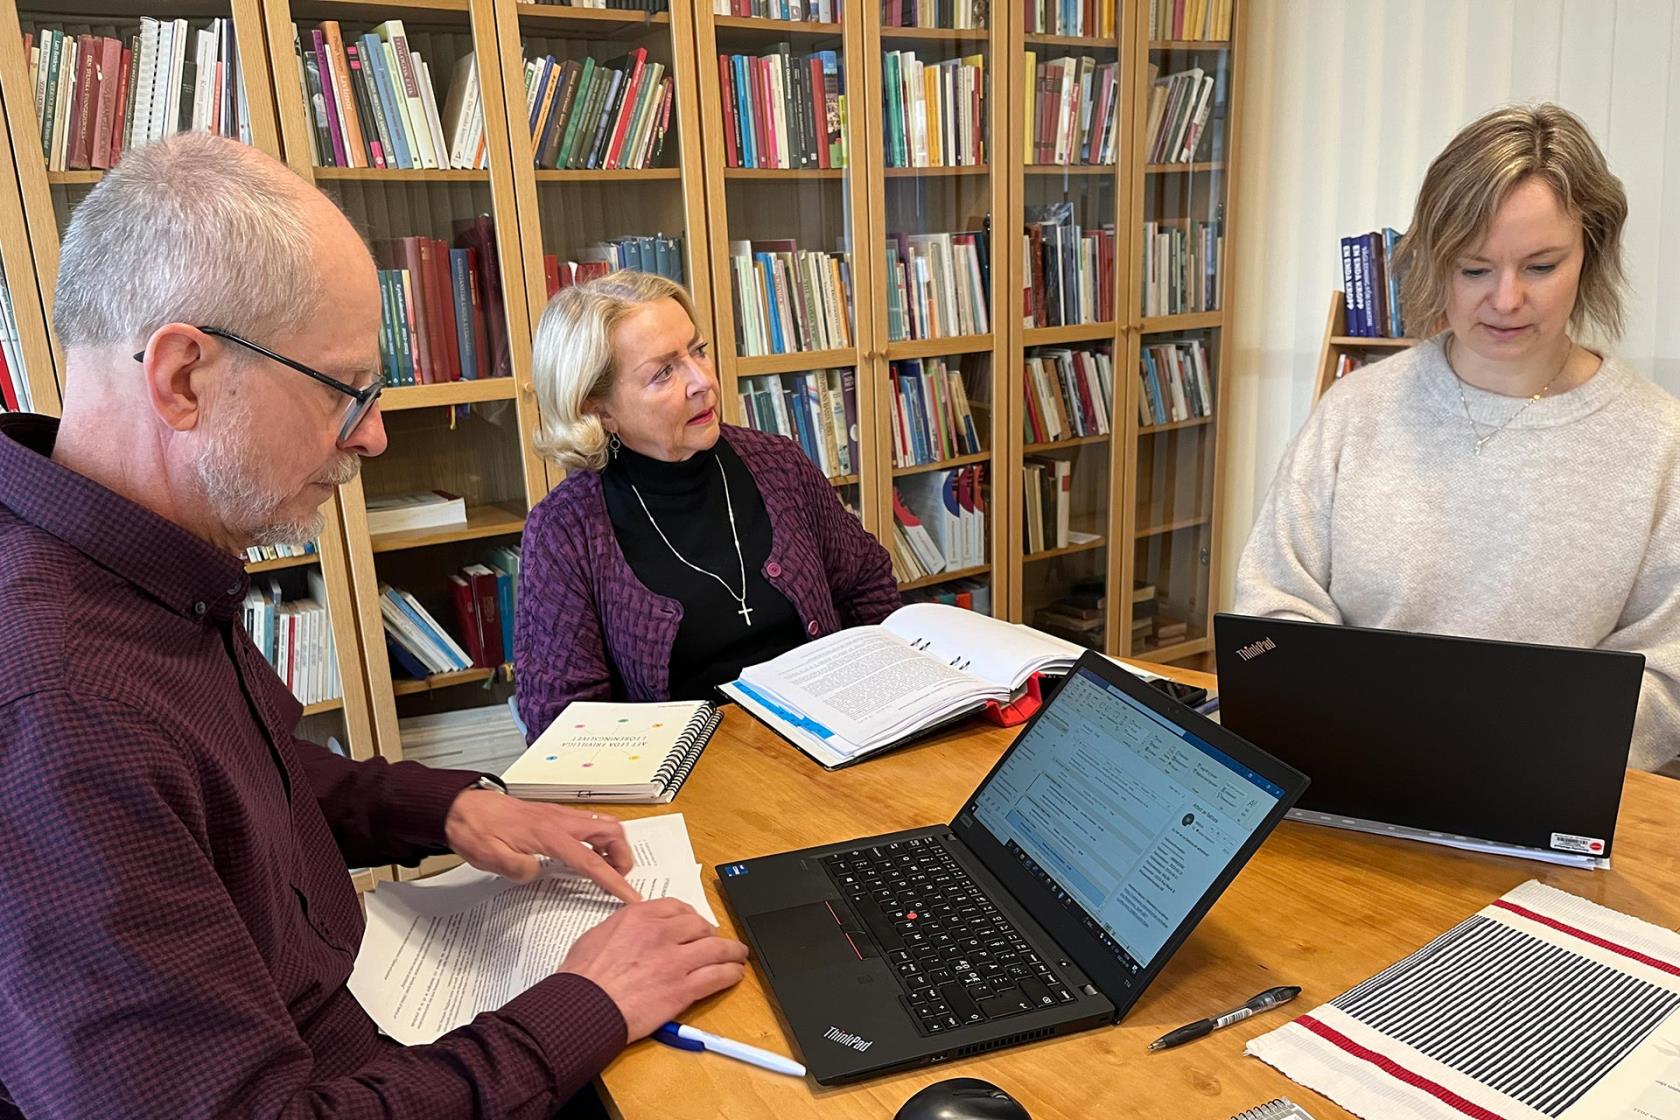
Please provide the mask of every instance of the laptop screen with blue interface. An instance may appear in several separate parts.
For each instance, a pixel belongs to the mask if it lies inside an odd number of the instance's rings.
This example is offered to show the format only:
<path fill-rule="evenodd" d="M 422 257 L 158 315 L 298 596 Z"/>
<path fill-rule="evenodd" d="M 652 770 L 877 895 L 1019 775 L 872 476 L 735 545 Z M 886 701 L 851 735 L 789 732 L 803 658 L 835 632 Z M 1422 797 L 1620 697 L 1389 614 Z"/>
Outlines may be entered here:
<path fill-rule="evenodd" d="M 1084 910 L 1089 921 L 1107 934 L 1101 939 L 1134 973 L 1147 966 L 1284 795 L 1283 789 L 1088 670 L 1076 670 L 972 800 L 976 818 L 1004 848 Z"/>

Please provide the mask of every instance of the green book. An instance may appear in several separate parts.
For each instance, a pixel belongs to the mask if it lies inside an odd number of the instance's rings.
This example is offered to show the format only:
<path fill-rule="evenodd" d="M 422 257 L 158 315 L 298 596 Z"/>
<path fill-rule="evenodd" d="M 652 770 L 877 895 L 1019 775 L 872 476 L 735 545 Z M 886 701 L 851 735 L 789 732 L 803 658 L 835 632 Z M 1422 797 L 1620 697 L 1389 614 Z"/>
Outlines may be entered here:
<path fill-rule="evenodd" d="M 582 72 L 578 79 L 579 89 L 573 103 L 572 111 L 565 125 L 565 134 L 553 166 L 560 169 L 572 167 L 571 162 L 580 129 L 579 122 L 588 115 L 587 110 L 595 95 L 595 83 L 596 66 L 593 58 L 585 57 Z"/>

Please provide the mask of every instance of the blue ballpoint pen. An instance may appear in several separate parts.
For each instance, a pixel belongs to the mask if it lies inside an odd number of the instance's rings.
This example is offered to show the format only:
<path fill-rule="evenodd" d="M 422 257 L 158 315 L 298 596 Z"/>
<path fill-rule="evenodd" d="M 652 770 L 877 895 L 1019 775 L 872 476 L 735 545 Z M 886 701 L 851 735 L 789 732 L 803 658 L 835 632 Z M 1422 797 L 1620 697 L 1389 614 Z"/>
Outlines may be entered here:
<path fill-rule="evenodd" d="M 804 1066 L 790 1059 L 774 1053 L 672 1021 L 657 1029 L 651 1037 L 660 1042 L 679 1049 L 698 1051 L 710 1051 L 775 1072 L 801 1077 L 807 1072 Z"/>

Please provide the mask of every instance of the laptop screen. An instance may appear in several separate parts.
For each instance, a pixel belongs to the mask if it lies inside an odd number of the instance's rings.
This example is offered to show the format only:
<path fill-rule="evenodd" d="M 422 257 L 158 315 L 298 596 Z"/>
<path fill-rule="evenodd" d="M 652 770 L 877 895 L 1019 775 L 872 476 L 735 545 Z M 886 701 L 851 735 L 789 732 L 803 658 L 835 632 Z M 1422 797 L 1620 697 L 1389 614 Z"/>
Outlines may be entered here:
<path fill-rule="evenodd" d="M 1089 669 L 1077 669 L 972 800 L 975 817 L 1006 851 L 1054 889 L 1057 898 L 1080 907 L 1093 934 L 1133 974 L 1147 967 L 1284 796 L 1286 790 L 1131 697 Z"/>

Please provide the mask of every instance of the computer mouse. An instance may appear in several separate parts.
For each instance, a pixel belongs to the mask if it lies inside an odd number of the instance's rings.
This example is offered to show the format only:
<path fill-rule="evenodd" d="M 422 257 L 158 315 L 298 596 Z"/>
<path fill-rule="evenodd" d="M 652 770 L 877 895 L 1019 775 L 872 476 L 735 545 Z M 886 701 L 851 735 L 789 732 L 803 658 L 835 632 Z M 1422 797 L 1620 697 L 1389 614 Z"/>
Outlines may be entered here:
<path fill-rule="evenodd" d="M 925 1087 L 908 1099 L 895 1115 L 894 1120 L 1031 1120 L 1028 1111 L 1005 1091 L 992 1083 L 977 1078 L 962 1077 L 944 1080 Z"/>

